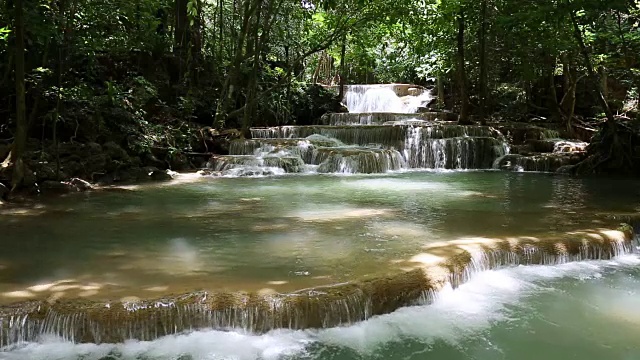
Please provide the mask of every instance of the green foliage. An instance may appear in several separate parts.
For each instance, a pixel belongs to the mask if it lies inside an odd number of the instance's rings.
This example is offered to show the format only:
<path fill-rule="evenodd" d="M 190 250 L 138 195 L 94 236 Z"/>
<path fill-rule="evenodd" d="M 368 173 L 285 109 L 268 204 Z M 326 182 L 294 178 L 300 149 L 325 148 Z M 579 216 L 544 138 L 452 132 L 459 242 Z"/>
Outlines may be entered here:
<path fill-rule="evenodd" d="M 326 0 L 314 1 L 258 0 L 112 1 L 77 0 L 70 2 L 30 0 L 26 12 L 28 105 L 39 103 L 31 129 L 33 136 L 52 136 L 51 120 L 59 109 L 60 135 L 63 141 L 78 137 L 95 138 L 142 134 L 139 140 L 145 149 L 157 144 L 177 149 L 182 146 L 179 134 L 161 130 L 180 127 L 167 119 L 213 124 L 220 103 L 222 115 L 236 114 L 220 123 L 235 127 L 243 125 L 244 105 L 256 103 L 250 120 L 255 124 L 284 124 L 309 121 L 335 105 L 331 94 L 308 84 L 314 81 L 337 84 L 342 76 L 347 83 L 408 82 L 427 84 L 441 77 L 452 94 L 455 79 L 457 18 L 462 10 L 466 20 L 465 45 L 468 88 L 472 104 L 478 106 L 481 15 L 481 1 L 461 0 L 388 1 L 384 0 Z M 549 73 L 556 76 L 557 99 L 562 101 L 567 68 L 581 79 L 578 104 L 581 115 L 592 116 L 603 110 L 593 107 L 593 90 L 571 18 L 575 18 L 591 63 L 606 72 L 610 83 L 611 101 L 617 111 L 637 112 L 637 91 L 640 87 L 640 2 L 636 0 L 487 0 L 486 27 L 486 57 L 490 105 L 494 111 L 536 112 L 547 106 Z M 11 62 L 12 12 L 4 6 L 0 10 L 0 44 L 1 108 L 12 109 L 13 91 Z M 12 118 L 6 110 L 1 110 L 0 118 Z"/>
<path fill-rule="evenodd" d="M 8 37 L 11 32 L 11 30 L 6 27 L 1 27 L 0 30 L 0 41 L 5 42 L 3 41 L 7 41 Z"/>

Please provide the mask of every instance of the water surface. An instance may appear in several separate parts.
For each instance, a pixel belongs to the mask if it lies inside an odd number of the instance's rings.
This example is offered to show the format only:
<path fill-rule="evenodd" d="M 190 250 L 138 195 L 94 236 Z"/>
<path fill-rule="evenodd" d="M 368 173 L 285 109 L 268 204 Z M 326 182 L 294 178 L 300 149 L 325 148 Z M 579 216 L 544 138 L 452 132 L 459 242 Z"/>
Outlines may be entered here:
<path fill-rule="evenodd" d="M 607 214 L 632 214 L 637 210 L 640 190 L 629 180 L 580 179 L 540 174 L 488 172 L 410 172 L 371 176 L 291 176 L 256 178 L 203 178 L 162 185 L 133 187 L 130 191 L 78 194 L 56 199 L 43 199 L 43 204 L 30 210 L 1 209 L 0 302 L 7 303 L 32 298 L 82 297 L 108 300 L 134 296 L 144 298 L 201 289 L 212 290 L 286 292 L 317 285 L 332 284 L 392 271 L 431 243 L 466 238 L 546 237 L 574 230 L 618 226 Z"/>

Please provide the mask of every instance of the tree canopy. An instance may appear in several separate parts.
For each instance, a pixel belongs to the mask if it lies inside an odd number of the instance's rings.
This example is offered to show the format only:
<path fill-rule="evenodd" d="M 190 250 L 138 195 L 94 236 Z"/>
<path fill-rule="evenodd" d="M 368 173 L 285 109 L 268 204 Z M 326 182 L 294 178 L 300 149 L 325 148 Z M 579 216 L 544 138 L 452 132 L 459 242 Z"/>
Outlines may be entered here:
<path fill-rule="evenodd" d="M 64 141 L 101 141 L 117 135 L 142 152 L 156 145 L 178 149 L 188 144 L 183 134 L 168 126 L 173 121 L 186 121 L 219 129 L 267 125 L 303 123 L 319 112 L 315 97 L 327 96 L 312 84 L 335 85 L 345 83 L 407 82 L 423 85 L 438 85 L 440 96 L 437 106 L 459 111 L 462 121 L 538 117 L 560 122 L 571 133 L 579 120 L 590 119 L 637 118 L 640 81 L 640 0 L 421 0 L 392 2 L 384 0 L 139 0 L 9 0 L 0 9 L 0 138 L 16 140 L 12 157 L 15 162 L 27 137 Z"/>

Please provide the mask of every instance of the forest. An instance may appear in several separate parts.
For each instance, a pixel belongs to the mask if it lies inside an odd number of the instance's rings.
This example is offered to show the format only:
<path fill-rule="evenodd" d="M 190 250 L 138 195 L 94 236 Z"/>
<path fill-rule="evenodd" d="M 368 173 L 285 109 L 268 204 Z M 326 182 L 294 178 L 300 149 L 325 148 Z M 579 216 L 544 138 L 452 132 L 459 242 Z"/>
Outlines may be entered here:
<path fill-rule="evenodd" d="M 210 152 L 224 153 L 224 141 L 248 135 L 248 127 L 307 124 L 325 113 L 341 111 L 342 90 L 337 95 L 324 85 L 388 83 L 411 83 L 431 88 L 438 95 L 431 107 L 457 113 L 460 124 L 485 124 L 490 120 L 558 123 L 568 134 L 590 131 L 593 136 L 587 157 L 574 171 L 581 174 L 640 173 L 640 134 L 638 104 L 640 100 L 640 0 L 416 0 L 395 2 L 379 0 L 138 0 L 6 0 L 0 8 L 0 182 L 14 190 L 32 188 L 35 183 L 80 178 L 93 182 L 135 181 L 153 174 L 148 168 L 182 170 L 199 167 Z"/>

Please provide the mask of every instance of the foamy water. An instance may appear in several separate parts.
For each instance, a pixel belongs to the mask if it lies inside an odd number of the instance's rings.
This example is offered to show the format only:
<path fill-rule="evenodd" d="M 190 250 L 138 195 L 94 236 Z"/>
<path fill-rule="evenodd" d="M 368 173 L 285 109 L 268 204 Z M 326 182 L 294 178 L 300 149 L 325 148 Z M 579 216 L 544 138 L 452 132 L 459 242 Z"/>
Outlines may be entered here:
<path fill-rule="evenodd" d="M 504 350 L 504 359 L 516 359 L 507 355 L 510 349 L 501 349 L 500 330 L 511 328 L 516 333 L 530 326 L 530 344 L 554 349 L 565 340 L 557 338 L 558 344 L 535 343 L 560 327 L 569 339 L 585 337 L 585 346 L 594 346 L 593 341 L 601 341 L 605 352 L 607 344 L 615 344 L 623 354 L 640 354 L 640 348 L 635 347 L 639 318 L 636 314 L 640 301 L 638 293 L 640 259 L 635 254 L 608 261 L 592 261 L 550 266 L 523 266 L 511 269 L 481 272 L 457 289 L 445 288 L 431 305 L 410 307 L 351 326 L 313 331 L 299 331 L 281 330 L 262 335 L 255 335 L 234 331 L 200 331 L 177 336 L 171 336 L 148 342 L 131 341 L 123 344 L 72 344 L 52 338 L 44 338 L 38 343 L 26 344 L 0 352 L 0 359 L 12 360 L 23 359 L 43 360 L 64 359 L 102 360 L 107 359 L 220 359 L 257 360 L 310 358 L 317 359 L 350 358 L 450 358 L 441 356 L 452 352 L 470 357 L 455 356 L 461 359 L 475 359 L 478 353 L 481 359 L 492 359 Z M 577 308 L 573 311 L 559 310 L 557 296 L 564 296 L 565 308 Z M 591 306 L 588 314 L 580 311 L 581 301 Z M 549 352 L 553 356 L 545 358 L 563 359 L 565 355 Z M 590 321 L 597 321 L 594 329 Z M 611 359 L 625 359 L 613 355 Z M 540 323 L 550 328 L 540 328 Z M 567 333 L 572 328 L 575 334 Z"/>

